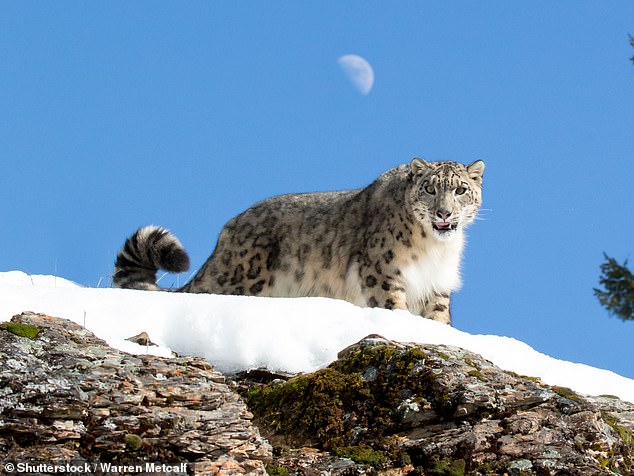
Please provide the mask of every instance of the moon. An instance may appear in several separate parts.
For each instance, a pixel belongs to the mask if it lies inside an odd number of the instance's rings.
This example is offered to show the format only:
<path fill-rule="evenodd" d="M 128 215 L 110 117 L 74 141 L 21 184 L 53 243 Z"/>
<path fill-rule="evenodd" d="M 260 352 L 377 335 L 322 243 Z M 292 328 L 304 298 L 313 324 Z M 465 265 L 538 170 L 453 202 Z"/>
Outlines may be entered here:
<path fill-rule="evenodd" d="M 369 62 L 361 56 L 353 54 L 347 54 L 338 58 L 337 62 L 347 77 L 360 94 L 365 95 L 369 94 L 373 86 L 374 80 L 374 72 Z"/>

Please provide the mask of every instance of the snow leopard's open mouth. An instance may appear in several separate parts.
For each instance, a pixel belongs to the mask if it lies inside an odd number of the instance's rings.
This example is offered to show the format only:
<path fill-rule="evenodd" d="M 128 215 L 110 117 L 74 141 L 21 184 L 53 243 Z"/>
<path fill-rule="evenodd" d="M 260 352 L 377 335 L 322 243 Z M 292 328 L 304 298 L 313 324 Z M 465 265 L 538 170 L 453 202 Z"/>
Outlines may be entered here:
<path fill-rule="evenodd" d="M 432 225 L 435 231 L 442 233 L 453 231 L 457 228 L 457 224 L 456 223 L 446 222 L 433 222 Z"/>

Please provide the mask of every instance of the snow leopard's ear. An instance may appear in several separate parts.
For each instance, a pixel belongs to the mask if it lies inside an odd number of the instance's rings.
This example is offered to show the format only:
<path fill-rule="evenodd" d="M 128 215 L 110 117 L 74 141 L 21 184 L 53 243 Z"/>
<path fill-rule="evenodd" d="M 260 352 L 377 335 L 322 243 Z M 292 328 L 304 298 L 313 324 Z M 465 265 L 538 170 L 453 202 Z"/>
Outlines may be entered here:
<path fill-rule="evenodd" d="M 414 158 L 410 163 L 410 167 L 412 174 L 417 175 L 419 175 L 423 173 L 429 166 L 427 162 L 420 158 Z"/>
<path fill-rule="evenodd" d="M 466 167 L 470 178 L 477 182 L 482 182 L 483 175 L 485 168 L 485 163 L 481 160 L 477 160 Z"/>

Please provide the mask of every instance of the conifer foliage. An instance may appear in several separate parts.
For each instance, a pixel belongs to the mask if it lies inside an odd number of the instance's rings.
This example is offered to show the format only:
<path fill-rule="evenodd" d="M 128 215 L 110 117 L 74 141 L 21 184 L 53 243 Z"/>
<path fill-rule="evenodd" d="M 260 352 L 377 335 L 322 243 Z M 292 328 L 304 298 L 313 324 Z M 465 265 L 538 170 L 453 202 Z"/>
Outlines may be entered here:
<path fill-rule="evenodd" d="M 611 314 L 624 320 L 634 320 L 634 275 L 627 266 L 627 259 L 623 264 L 619 264 L 615 259 L 608 256 L 604 253 L 605 262 L 600 266 L 601 272 L 600 283 L 604 289 L 594 289 L 594 293 L 598 300 Z"/>

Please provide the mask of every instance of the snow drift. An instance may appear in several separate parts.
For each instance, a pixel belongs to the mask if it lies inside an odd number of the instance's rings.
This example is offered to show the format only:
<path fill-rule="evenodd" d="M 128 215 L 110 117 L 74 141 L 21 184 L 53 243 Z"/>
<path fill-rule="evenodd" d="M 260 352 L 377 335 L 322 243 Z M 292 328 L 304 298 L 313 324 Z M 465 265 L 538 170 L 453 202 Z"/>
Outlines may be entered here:
<path fill-rule="evenodd" d="M 204 356 L 222 372 L 229 373 L 258 367 L 293 372 L 310 372 L 326 366 L 336 359 L 337 352 L 370 334 L 378 334 L 395 341 L 454 345 L 480 354 L 501 368 L 521 374 L 541 378 L 546 384 L 564 386 L 588 395 L 611 394 L 634 403 L 634 380 L 582 364 L 558 360 L 538 352 L 526 344 L 511 338 L 488 335 L 472 335 L 451 327 L 401 311 L 361 308 L 343 301 L 321 298 L 271 298 L 190 294 L 95 288 L 84 288 L 62 278 L 51 276 L 30 276 L 18 271 L 0 273 L 0 321 L 7 321 L 14 315 L 24 311 L 38 312 L 69 319 L 86 327 L 114 347 L 127 352 L 170 356 L 172 351 L 182 354 Z M 124 339 L 146 331 L 159 347 L 140 346 Z"/>

